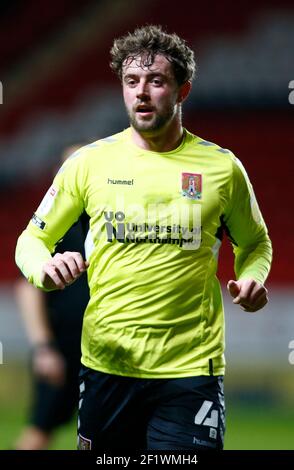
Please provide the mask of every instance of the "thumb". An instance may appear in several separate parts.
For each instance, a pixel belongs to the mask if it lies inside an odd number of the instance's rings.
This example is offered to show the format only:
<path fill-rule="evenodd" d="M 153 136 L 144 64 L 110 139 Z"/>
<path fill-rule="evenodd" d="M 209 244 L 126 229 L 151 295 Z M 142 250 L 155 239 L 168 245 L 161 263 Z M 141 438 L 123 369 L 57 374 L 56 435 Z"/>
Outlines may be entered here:
<path fill-rule="evenodd" d="M 236 297 L 237 297 L 240 291 L 240 288 L 237 282 L 233 280 L 230 280 L 227 285 L 227 288 L 231 296 L 235 298 Z"/>

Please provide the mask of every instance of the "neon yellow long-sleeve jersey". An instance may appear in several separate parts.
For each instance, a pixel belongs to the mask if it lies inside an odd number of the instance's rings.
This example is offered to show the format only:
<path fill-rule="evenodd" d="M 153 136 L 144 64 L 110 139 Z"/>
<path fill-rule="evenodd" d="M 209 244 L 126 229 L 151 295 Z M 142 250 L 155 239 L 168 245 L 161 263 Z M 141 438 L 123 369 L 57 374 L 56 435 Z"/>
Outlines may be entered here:
<path fill-rule="evenodd" d="M 224 228 L 232 240 L 235 256 L 235 270 L 237 278 L 252 278 L 263 284 L 269 272 L 271 260 L 271 244 L 247 174 L 239 161 L 231 152 L 186 131 L 182 144 L 173 151 L 162 153 L 143 150 L 131 142 L 130 128 L 120 133 L 81 148 L 63 165 L 29 224 L 18 240 L 16 255 L 17 263 L 29 281 L 42 288 L 40 277 L 43 264 L 50 258 L 56 244 L 85 210 L 90 218 L 90 230 L 87 238 L 88 276 L 91 298 L 85 313 L 82 337 L 82 363 L 95 370 L 120 375 L 151 378 L 181 377 L 224 373 L 224 317 L 220 286 L 216 277 L 218 252 L 221 242 L 221 233 Z"/>

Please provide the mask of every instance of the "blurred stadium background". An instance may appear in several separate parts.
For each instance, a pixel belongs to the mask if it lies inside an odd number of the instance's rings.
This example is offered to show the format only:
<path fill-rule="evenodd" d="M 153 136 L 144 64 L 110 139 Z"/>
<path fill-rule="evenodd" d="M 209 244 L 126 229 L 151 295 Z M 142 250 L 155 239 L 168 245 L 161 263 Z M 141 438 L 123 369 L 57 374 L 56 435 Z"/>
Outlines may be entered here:
<path fill-rule="evenodd" d="M 226 383 L 227 419 L 226 449 L 294 449 L 294 356 L 291 352 L 294 348 L 294 291 L 293 190 L 294 106 L 289 103 L 289 82 L 294 79 L 294 6 L 291 0 L 199 2 L 187 0 L 183 3 L 167 0 L 88 0 L 14 1 L 2 0 L 0 4 L 0 77 L 3 87 L 3 102 L 0 106 L 0 186 L 1 195 L 0 216 L 1 223 L 0 282 L 0 449 L 10 448 L 24 420 L 29 394 L 28 358 L 29 350 L 13 295 L 13 284 L 18 275 L 14 260 L 15 243 L 50 181 L 52 169 L 57 163 L 64 147 L 77 141 L 88 142 L 111 134 L 127 126 L 119 85 L 109 68 L 109 51 L 113 38 L 139 25 L 150 23 L 160 24 L 186 38 L 195 50 L 199 69 L 192 96 L 185 106 L 183 123 L 195 133 L 234 151 L 247 168 L 268 226 L 274 247 L 274 262 L 268 284 L 271 303 L 257 315 L 245 314 L 232 305 L 224 289 L 226 309 L 227 373 Z M 221 252 L 220 276 L 224 284 L 232 277 L 232 255 L 226 242 Z M 54 448 L 75 449 L 75 423 L 60 432 Z"/>

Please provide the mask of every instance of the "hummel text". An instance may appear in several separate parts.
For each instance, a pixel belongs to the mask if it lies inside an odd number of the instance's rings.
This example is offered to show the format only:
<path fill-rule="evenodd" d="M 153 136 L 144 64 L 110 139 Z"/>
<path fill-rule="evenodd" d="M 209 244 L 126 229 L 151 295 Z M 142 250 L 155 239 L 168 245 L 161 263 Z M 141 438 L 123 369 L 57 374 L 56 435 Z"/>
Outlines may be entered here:
<path fill-rule="evenodd" d="M 111 184 L 124 185 L 132 185 L 134 184 L 134 180 L 133 179 L 129 180 L 122 180 L 112 179 L 108 178 L 107 184 Z"/>

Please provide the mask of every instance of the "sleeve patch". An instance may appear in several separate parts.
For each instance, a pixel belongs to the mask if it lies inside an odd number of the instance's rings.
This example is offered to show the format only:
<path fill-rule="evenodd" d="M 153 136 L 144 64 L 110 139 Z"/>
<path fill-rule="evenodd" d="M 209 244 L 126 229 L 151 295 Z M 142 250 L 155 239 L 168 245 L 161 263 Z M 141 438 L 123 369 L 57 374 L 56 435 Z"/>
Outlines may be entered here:
<path fill-rule="evenodd" d="M 42 219 L 41 219 L 34 213 L 32 217 L 32 223 L 36 225 L 36 226 L 42 230 L 45 228 L 46 224 Z"/>
<path fill-rule="evenodd" d="M 55 199 L 58 193 L 58 188 L 51 186 L 45 195 L 42 201 L 37 210 L 38 215 L 44 216 L 48 214 L 52 207 Z"/>

